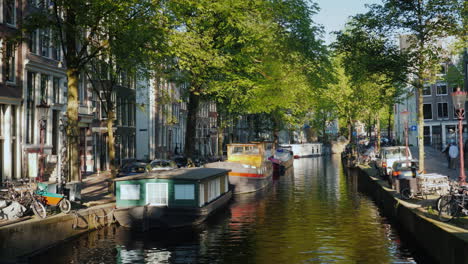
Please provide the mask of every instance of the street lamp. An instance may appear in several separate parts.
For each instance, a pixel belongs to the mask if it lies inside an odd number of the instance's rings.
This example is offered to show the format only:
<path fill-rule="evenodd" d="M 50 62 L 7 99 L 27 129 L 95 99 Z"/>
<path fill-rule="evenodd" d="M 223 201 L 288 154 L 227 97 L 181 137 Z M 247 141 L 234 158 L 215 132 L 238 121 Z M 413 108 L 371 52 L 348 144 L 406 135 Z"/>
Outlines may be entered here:
<path fill-rule="evenodd" d="M 466 178 L 464 170 L 464 155 L 463 150 L 462 125 L 462 121 L 464 118 L 465 109 L 465 104 L 467 97 L 467 92 L 463 91 L 460 90 L 460 87 L 458 87 L 456 92 L 451 93 L 453 103 L 456 110 L 457 117 L 458 119 L 459 141 L 460 163 L 460 170 L 459 181 L 461 185 L 465 185 L 466 181 Z"/>
<path fill-rule="evenodd" d="M 409 116 L 410 112 L 406 110 L 405 110 L 400 113 L 400 115 L 402 120 L 405 126 L 404 128 L 405 130 L 405 137 L 406 155 L 406 159 L 408 160 L 409 153 L 408 146 L 408 126 Z"/>
<path fill-rule="evenodd" d="M 37 105 L 36 104 L 36 108 L 38 113 L 39 120 L 40 136 L 40 153 L 39 159 L 40 173 L 38 179 L 38 181 L 43 181 L 44 172 L 45 168 L 44 159 L 44 150 L 45 132 L 47 125 L 47 119 L 50 106 L 45 102 L 41 100 L 41 104 Z"/>

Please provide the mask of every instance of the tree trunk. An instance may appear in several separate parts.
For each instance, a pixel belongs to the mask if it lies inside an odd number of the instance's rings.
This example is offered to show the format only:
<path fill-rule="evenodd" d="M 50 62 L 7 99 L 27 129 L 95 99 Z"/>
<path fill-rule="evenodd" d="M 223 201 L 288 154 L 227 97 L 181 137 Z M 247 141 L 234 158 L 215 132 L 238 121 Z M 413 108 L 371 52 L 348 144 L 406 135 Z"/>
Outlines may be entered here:
<path fill-rule="evenodd" d="M 418 137 L 419 159 L 419 168 L 420 172 L 425 170 L 424 143 L 424 126 L 423 105 L 423 98 L 421 94 L 423 87 L 422 81 L 418 81 L 417 93 L 416 93 L 418 105 Z"/>
<path fill-rule="evenodd" d="M 79 70 L 75 68 L 68 67 L 67 71 L 68 85 L 67 109 L 67 113 L 66 113 L 68 121 L 67 128 L 66 132 L 68 140 L 68 149 L 69 157 L 68 162 L 69 170 L 68 181 L 81 181 L 80 168 L 79 145 L 79 137 L 78 114 L 79 105 L 78 98 L 78 90 Z"/>
<path fill-rule="evenodd" d="M 380 119 L 378 115 L 377 115 L 376 119 L 377 141 L 377 150 L 380 151 L 380 150 L 381 144 L 380 146 L 381 140 L 381 134 L 380 123 Z"/>
<path fill-rule="evenodd" d="M 392 119 L 393 106 L 390 105 L 389 107 L 388 118 L 388 124 L 387 128 L 388 138 L 392 140 L 393 140 L 393 137 L 391 133 L 392 133 L 391 127 Z"/>
<path fill-rule="evenodd" d="M 194 91 L 190 91 L 189 95 L 188 110 L 186 124 L 185 150 L 185 156 L 193 158 L 195 153 L 196 135 L 197 114 L 200 100 L 200 97 Z"/>
<path fill-rule="evenodd" d="M 348 119 L 347 123 L 348 129 L 348 142 L 351 143 L 352 141 L 352 125 L 350 120 Z"/>
<path fill-rule="evenodd" d="M 223 150 L 224 132 L 224 128 L 219 126 L 218 129 L 218 146 L 217 155 L 220 157 L 224 156 L 223 155 Z"/>
<path fill-rule="evenodd" d="M 109 158 L 111 173 L 111 178 L 115 178 L 117 173 L 116 166 L 115 153 L 116 155 L 115 146 L 115 139 L 113 129 L 114 122 L 115 116 L 115 112 L 112 110 L 108 110 L 107 126 L 108 136 L 108 144 Z M 110 108 L 108 105 L 108 109 L 112 109 L 112 105 Z"/>

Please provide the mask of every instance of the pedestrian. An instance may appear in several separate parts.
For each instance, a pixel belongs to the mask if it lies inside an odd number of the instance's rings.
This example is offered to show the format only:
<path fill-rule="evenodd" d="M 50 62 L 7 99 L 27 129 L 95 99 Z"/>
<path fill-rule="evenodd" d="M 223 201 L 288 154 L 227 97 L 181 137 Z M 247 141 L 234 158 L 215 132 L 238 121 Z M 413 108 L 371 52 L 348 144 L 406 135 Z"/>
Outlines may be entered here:
<path fill-rule="evenodd" d="M 459 151 L 455 143 L 452 143 L 449 149 L 449 158 L 450 156 L 449 168 L 454 169 L 455 169 L 455 164 L 459 154 Z"/>

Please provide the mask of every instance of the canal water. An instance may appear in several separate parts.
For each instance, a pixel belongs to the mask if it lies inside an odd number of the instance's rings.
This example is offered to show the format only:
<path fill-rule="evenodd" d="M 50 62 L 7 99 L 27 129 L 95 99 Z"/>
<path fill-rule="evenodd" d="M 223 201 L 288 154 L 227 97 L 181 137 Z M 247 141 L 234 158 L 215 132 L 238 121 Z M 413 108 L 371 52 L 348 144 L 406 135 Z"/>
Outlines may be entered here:
<path fill-rule="evenodd" d="M 410 239 L 400 238 L 403 233 L 394 228 L 369 198 L 357 191 L 354 179 L 345 176 L 339 158 L 333 157 L 306 158 L 295 160 L 294 169 L 275 179 L 270 187 L 259 193 L 235 196 L 229 206 L 212 217 L 201 226 L 194 229 L 167 231 L 157 230 L 143 233 L 133 232 L 121 227 L 113 226 L 89 233 L 78 238 L 64 243 L 29 259 L 33 263 L 243 263 L 431 263 L 423 258 Z"/>

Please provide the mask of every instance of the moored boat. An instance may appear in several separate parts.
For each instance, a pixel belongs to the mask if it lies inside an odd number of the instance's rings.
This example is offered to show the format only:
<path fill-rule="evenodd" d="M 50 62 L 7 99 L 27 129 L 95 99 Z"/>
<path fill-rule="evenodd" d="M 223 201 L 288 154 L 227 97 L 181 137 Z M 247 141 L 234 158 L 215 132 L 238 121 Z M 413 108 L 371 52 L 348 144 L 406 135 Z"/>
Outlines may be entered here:
<path fill-rule="evenodd" d="M 166 171 L 150 172 L 137 175 L 114 179 L 116 190 L 116 208 L 114 215 L 119 224 L 126 227 L 146 230 L 152 228 L 172 228 L 196 225 L 204 221 L 210 214 L 226 205 L 232 196 L 232 192 L 229 188 L 228 177 L 229 170 L 210 168 L 185 168 Z"/>
<path fill-rule="evenodd" d="M 294 155 L 294 157 L 298 158 L 302 157 L 306 157 L 319 156 L 323 155 L 323 148 L 322 150 L 323 144 L 321 143 L 305 143 L 301 144 L 283 144 L 279 147 L 289 148 L 293 151 Z"/>
<path fill-rule="evenodd" d="M 275 150 L 275 153 L 270 159 L 271 162 L 272 160 L 274 173 L 276 173 L 280 175 L 284 174 L 285 171 L 293 166 L 293 159 L 294 161 L 293 152 L 289 149 L 291 148 L 279 148 Z"/>
<path fill-rule="evenodd" d="M 231 170 L 229 173 L 229 181 L 234 187 L 234 193 L 243 193 L 254 192 L 263 188 L 270 184 L 273 172 L 272 162 L 268 158 L 265 149 L 265 145 L 262 143 L 236 143 L 234 144 L 227 144 L 227 161 L 217 162 L 205 164 L 204 166 L 208 168 L 223 168 Z"/>

